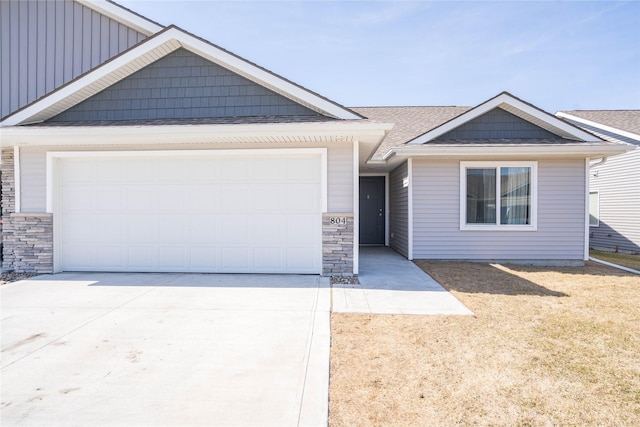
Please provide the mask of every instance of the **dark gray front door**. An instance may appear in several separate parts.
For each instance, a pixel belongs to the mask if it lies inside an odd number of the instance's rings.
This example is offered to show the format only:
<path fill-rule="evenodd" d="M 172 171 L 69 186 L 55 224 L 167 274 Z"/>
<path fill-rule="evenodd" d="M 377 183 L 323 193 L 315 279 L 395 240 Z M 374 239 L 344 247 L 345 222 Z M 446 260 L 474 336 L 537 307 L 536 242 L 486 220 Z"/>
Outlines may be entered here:
<path fill-rule="evenodd" d="M 359 234 L 360 244 L 381 245 L 385 244 L 385 177 L 360 177 L 360 229 Z"/>

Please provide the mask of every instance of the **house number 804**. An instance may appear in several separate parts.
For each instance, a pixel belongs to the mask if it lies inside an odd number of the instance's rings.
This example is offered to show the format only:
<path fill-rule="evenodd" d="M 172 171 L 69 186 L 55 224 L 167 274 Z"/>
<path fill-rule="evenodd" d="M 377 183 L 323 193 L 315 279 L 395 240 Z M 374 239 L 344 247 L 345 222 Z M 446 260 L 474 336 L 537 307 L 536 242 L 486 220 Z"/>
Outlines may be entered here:
<path fill-rule="evenodd" d="M 345 217 L 330 217 L 329 221 L 331 225 L 340 224 L 346 224 L 347 222 L 347 218 Z"/>

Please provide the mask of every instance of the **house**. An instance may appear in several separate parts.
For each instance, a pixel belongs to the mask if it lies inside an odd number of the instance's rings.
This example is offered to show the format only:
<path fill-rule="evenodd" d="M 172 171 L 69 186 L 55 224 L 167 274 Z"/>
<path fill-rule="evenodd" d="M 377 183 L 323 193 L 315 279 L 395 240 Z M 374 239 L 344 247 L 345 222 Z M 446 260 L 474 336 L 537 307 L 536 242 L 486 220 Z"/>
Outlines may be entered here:
<path fill-rule="evenodd" d="M 2 108 L 1 129 L 4 269 L 41 272 L 79 271 L 358 274 L 359 244 L 387 244 L 408 258 L 496 260 L 548 263 L 582 263 L 587 256 L 587 189 L 589 160 L 626 152 L 627 147 L 604 139 L 547 113 L 505 92 L 475 107 L 347 108 L 177 27 L 163 27 L 109 1 L 66 0 L 62 3 L 2 1 Z"/>
<path fill-rule="evenodd" d="M 592 162 L 590 176 L 590 245 L 593 249 L 626 253 L 640 253 L 640 110 L 582 110 L 578 111 L 559 111 L 556 115 L 571 123 L 595 134 L 608 141 L 630 144 L 636 148 L 629 152 L 609 158 L 597 159 Z"/>

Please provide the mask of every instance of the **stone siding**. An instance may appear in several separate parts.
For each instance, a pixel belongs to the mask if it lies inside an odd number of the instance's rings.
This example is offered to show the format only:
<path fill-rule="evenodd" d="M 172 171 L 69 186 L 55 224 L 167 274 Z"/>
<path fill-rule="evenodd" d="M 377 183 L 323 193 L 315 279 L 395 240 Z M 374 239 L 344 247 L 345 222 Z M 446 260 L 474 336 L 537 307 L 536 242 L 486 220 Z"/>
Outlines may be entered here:
<path fill-rule="evenodd" d="M 354 219 L 353 214 L 336 214 L 324 213 L 322 220 L 322 250 L 323 257 L 322 274 L 325 276 L 337 275 L 338 276 L 349 276 L 353 275 L 353 261 L 354 253 L 353 249 L 354 241 Z"/>
<path fill-rule="evenodd" d="M 11 245 L 7 243 L 7 236 L 12 235 L 11 222 L 11 214 L 15 212 L 15 187 L 14 164 L 14 152 L 12 147 L 3 149 L 2 148 L 0 170 L 0 178 L 2 186 L 2 229 L 1 238 L 3 243 L 2 248 L 2 270 L 13 270 L 13 249 Z"/>
<path fill-rule="evenodd" d="M 11 269 L 18 272 L 37 273 L 41 274 L 53 272 L 53 218 L 51 214 L 25 214 L 15 213 L 11 215 L 11 222 L 12 234 L 5 239 L 5 243 L 9 246 L 12 251 L 13 264 Z"/>
<path fill-rule="evenodd" d="M 2 151 L 1 177 L 2 183 L 2 202 L 3 206 L 2 217 L 3 227 L 2 231 L 3 253 L 2 269 L 8 271 L 36 273 L 53 273 L 53 219 L 51 214 L 35 213 L 15 213 L 15 182 L 13 149 L 9 148 Z"/>

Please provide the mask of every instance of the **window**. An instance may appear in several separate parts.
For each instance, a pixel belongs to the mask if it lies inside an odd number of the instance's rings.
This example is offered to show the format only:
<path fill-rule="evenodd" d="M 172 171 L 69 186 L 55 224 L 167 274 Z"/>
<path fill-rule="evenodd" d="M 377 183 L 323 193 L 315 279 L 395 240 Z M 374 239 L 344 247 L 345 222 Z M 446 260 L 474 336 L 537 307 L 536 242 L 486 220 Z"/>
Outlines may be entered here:
<path fill-rule="evenodd" d="M 536 230 L 536 200 L 537 162 L 461 162 L 461 199 L 460 226 L 461 230 Z"/>
<path fill-rule="evenodd" d="M 593 191 L 589 193 L 589 226 L 599 227 L 599 191 Z"/>

